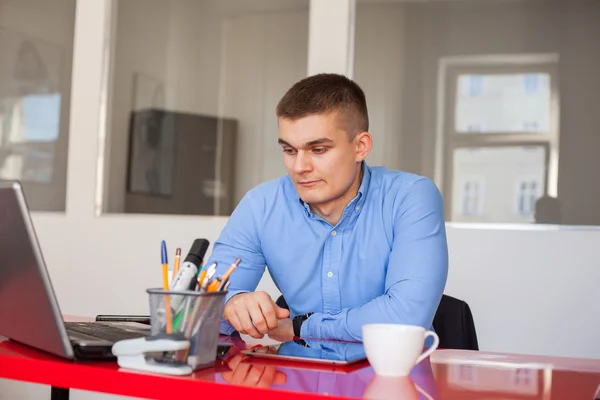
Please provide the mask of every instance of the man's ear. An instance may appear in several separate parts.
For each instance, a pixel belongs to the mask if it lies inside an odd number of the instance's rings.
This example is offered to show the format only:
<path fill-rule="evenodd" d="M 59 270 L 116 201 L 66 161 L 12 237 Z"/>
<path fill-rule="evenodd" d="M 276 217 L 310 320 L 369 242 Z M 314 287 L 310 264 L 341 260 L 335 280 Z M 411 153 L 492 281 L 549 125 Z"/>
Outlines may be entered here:
<path fill-rule="evenodd" d="M 361 162 L 368 156 L 372 148 L 372 137 L 369 132 L 362 132 L 358 133 L 354 139 L 356 146 L 356 161 Z"/>

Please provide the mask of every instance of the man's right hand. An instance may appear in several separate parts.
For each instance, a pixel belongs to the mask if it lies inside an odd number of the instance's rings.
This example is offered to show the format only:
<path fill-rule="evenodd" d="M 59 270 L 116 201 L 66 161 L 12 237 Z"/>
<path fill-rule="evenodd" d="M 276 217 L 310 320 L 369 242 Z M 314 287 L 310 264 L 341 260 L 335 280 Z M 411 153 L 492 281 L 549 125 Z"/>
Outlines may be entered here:
<path fill-rule="evenodd" d="M 224 314 L 225 319 L 241 334 L 247 334 L 254 338 L 261 338 L 270 330 L 278 328 L 278 320 L 290 317 L 289 310 L 281 308 L 277 305 L 266 292 L 250 292 L 238 294 L 230 298 L 225 305 Z"/>

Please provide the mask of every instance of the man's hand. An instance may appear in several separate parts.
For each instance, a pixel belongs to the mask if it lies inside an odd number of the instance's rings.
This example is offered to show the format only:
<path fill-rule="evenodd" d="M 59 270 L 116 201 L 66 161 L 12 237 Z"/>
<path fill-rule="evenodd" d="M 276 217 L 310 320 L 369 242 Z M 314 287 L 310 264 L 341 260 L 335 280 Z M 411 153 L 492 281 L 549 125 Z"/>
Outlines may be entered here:
<path fill-rule="evenodd" d="M 282 371 L 278 370 L 275 366 L 269 365 L 252 364 L 251 362 L 241 362 L 248 357 L 244 357 L 240 352 L 227 361 L 230 371 L 223 372 L 222 376 L 225 381 L 234 384 L 255 387 L 267 388 L 274 384 L 281 385 L 286 383 L 287 379 L 287 375 Z M 256 350 L 262 352 L 277 353 L 276 349 L 270 347 L 268 348 L 263 348 Z"/>
<path fill-rule="evenodd" d="M 282 342 L 292 341 L 294 337 L 293 324 L 293 320 L 288 318 L 278 320 L 278 324 L 277 328 L 268 332 L 268 336 L 272 339 Z"/>
<path fill-rule="evenodd" d="M 278 329 L 278 319 L 289 318 L 289 310 L 278 307 L 276 304 L 266 292 L 252 292 L 248 293 L 242 293 L 234 296 L 225 304 L 224 315 L 225 319 L 241 334 L 247 334 L 254 338 L 262 338 L 268 331 Z"/>

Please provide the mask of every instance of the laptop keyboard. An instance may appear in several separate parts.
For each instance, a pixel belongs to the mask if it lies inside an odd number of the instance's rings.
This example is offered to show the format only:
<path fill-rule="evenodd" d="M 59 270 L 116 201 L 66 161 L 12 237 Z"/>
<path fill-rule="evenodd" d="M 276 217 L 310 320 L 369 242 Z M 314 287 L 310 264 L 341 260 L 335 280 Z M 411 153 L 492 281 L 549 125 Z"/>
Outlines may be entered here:
<path fill-rule="evenodd" d="M 131 328 L 126 326 L 100 323 L 96 322 L 65 322 L 65 326 L 68 332 L 78 333 L 112 342 L 116 342 L 122 340 L 150 336 L 150 330 Z"/>

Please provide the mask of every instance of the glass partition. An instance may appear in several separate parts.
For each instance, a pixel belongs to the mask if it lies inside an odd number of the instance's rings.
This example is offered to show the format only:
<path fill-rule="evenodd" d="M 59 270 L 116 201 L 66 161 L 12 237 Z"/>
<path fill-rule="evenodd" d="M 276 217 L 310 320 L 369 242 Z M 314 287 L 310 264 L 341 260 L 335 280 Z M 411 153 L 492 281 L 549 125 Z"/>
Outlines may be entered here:
<path fill-rule="evenodd" d="M 547 0 L 432 1 L 426 2 L 357 0 L 356 18 L 355 79 L 365 89 L 369 103 L 375 146 L 370 162 L 427 176 L 435 180 L 444 195 L 447 221 L 499 223 L 546 223 L 576 225 L 600 225 L 600 181 L 597 176 L 600 169 L 600 115 L 595 97 L 600 90 L 600 47 L 596 44 L 600 33 L 600 3 L 593 0 Z"/>
<path fill-rule="evenodd" d="M 115 8 L 105 152 L 100 161 L 104 179 L 97 211 L 107 213 L 181 214 L 192 215 L 229 215 L 245 193 L 259 183 L 285 174 L 277 139 L 277 123 L 275 107 L 280 98 L 293 83 L 306 76 L 308 41 L 308 0 L 267 1 L 227 0 L 118 0 Z"/>

